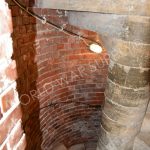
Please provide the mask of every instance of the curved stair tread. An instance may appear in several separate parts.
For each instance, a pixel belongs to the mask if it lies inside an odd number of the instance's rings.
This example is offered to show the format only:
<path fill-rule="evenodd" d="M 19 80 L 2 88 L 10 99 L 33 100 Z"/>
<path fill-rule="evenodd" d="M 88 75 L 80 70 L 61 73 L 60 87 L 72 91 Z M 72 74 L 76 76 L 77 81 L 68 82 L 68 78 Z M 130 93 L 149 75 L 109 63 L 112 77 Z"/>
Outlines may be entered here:
<path fill-rule="evenodd" d="M 150 147 L 146 144 L 144 144 L 146 143 L 138 138 L 136 138 L 135 141 L 133 150 L 150 150 Z"/>
<path fill-rule="evenodd" d="M 64 144 L 60 144 L 56 146 L 51 150 L 67 150 L 67 149 Z"/>
<path fill-rule="evenodd" d="M 72 146 L 68 149 L 71 150 L 85 150 L 85 148 L 84 144 L 77 144 Z"/>

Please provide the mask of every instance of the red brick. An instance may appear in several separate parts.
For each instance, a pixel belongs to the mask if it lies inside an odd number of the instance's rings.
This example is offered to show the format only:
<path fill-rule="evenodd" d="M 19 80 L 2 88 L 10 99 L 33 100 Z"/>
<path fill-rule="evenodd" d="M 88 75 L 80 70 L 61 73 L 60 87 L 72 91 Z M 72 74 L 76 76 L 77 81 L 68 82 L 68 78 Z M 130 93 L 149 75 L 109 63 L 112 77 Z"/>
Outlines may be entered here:
<path fill-rule="evenodd" d="M 63 49 L 64 49 L 64 44 L 58 44 L 57 46 L 58 50 Z"/>
<path fill-rule="evenodd" d="M 15 26 L 19 26 L 23 25 L 23 20 L 21 16 L 18 16 L 14 18 L 13 21 L 13 25 Z"/>
<path fill-rule="evenodd" d="M 20 26 L 20 29 L 19 27 L 20 34 L 26 34 L 26 26 Z"/>
<path fill-rule="evenodd" d="M 17 144 L 16 150 L 25 150 L 26 148 L 27 143 L 26 140 L 25 134 L 23 134 L 22 138 L 21 138 L 19 142 L 18 140 L 18 146 Z"/>
<path fill-rule="evenodd" d="M 35 24 L 36 23 L 36 19 L 33 17 L 29 17 L 30 22 L 31 24 Z"/>
<path fill-rule="evenodd" d="M 30 21 L 29 18 L 29 16 L 24 16 L 23 19 L 23 23 L 24 25 L 28 25 Z"/>
<path fill-rule="evenodd" d="M 12 63 L 7 67 L 5 71 L 7 78 L 9 78 L 11 80 L 16 80 L 17 78 L 16 64 L 15 60 L 14 62 L 13 60 Z"/>
<path fill-rule="evenodd" d="M 37 31 L 36 30 L 36 26 L 34 25 L 26 25 L 27 34 L 28 33 Z"/>
<path fill-rule="evenodd" d="M 2 144 L 4 140 L 5 140 L 7 136 L 13 128 L 18 120 L 21 119 L 22 115 L 20 106 L 18 106 L 10 113 L 12 114 L 8 115 L 4 121 L 0 123 L 0 134 L 1 132 L 0 137 L 0 144 Z"/>
<path fill-rule="evenodd" d="M 0 26 L 0 35 L 2 35 L 6 33 L 12 33 L 12 22 L 10 13 L 11 13 L 9 9 L 7 9 L 7 17 L 0 9 L 0 23 L 1 21 Z"/>
<path fill-rule="evenodd" d="M 21 109 L 20 106 L 17 106 L 12 110 L 16 103 L 15 100 L 15 93 L 14 89 L 12 89 L 6 93 L 6 91 L 4 91 L 6 94 L 0 98 L 0 145 L 5 144 L 3 143 L 5 140 L 6 143 L 3 148 L 0 148 L 0 149 L 5 150 L 9 149 L 8 148 L 8 144 L 6 140 L 10 133 L 14 133 L 12 132 L 11 132 L 16 124 L 17 121 L 21 119 L 22 115 Z M 0 12 L 0 36 L 4 35 L 2 34 L 6 34 L 8 35 L 12 33 L 12 26 L 11 11 L 7 8 L 7 4 L 5 4 L 5 10 L 3 13 L 1 9 Z M 14 35 L 13 33 L 13 38 L 17 36 L 18 39 L 20 35 L 21 37 L 22 32 L 25 32 L 23 28 L 19 27 L 21 28 L 18 28 L 19 25 L 22 25 L 22 17 L 19 16 L 20 14 L 18 7 L 13 4 L 15 3 L 10 2 L 12 10 L 12 16 L 15 16 L 13 20 L 14 24 L 14 27 L 17 26 L 16 30 L 15 28 L 16 33 Z M 4 70 L 3 75 L 1 70 L 1 78 L 3 78 L 3 76 L 6 76 L 6 78 L 13 81 L 13 82 L 16 80 L 17 76 L 16 65 L 15 61 L 12 61 L 6 69 L 6 66 L 4 66 L 3 70 Z M 10 38 L 7 39 L 5 43 L 1 44 L 0 49 L 0 59 L 3 58 L 7 59 L 6 58 L 6 54 L 8 59 L 11 59 L 11 53 L 12 53 L 10 48 L 11 48 L 9 44 L 12 44 Z M 22 134 L 21 123 L 20 125 L 20 129 L 19 127 L 12 137 L 9 140 L 10 147 L 12 148 L 12 145 L 14 145 L 18 142 L 19 138 L 19 134 Z M 3 88 L 4 84 L 2 80 L 0 79 L 0 88 Z M 17 40 L 14 40 L 14 48 L 15 46 L 14 52 L 16 50 L 17 44 L 15 44 Z M 2 0 L 1 4 L 3 2 Z M 2 115 L 3 112 L 3 117 Z M 17 138 L 18 136 L 18 140 Z"/>
<path fill-rule="evenodd" d="M 11 132 L 8 142 L 10 148 L 11 146 L 12 150 L 18 143 L 18 142 L 21 138 L 23 134 L 23 131 L 21 125 L 21 121 L 17 122 L 17 123 L 15 127 L 15 131 L 14 129 L 12 134 Z"/>
<path fill-rule="evenodd" d="M 18 16 L 19 14 L 19 10 L 18 6 L 12 6 L 11 9 L 12 14 L 13 18 L 14 16 Z"/>
<path fill-rule="evenodd" d="M 7 147 L 6 143 L 1 149 L 2 150 L 8 150 Z"/>
<path fill-rule="evenodd" d="M 1 100 L 1 108 L 3 113 L 7 112 L 15 102 L 15 98 L 14 91 L 12 88 L 8 93 L 3 96 Z"/>
<path fill-rule="evenodd" d="M 68 36 L 48 25 L 42 25 L 40 20 L 36 22 L 36 19 L 30 16 L 23 12 L 17 15 L 18 12 L 14 12 L 16 15 L 13 19 L 15 23 L 15 28 L 14 32 L 13 41 L 17 41 L 15 45 L 15 53 L 17 61 L 17 72 L 19 72 L 18 88 L 21 93 L 29 93 L 30 89 L 34 89 L 38 88 L 41 97 L 35 104 L 33 99 L 26 109 L 24 109 L 24 115 L 26 115 L 30 112 L 34 112 L 37 108 L 45 106 L 50 103 L 50 101 L 64 102 L 69 101 L 80 102 L 87 102 L 93 105 L 99 105 L 104 99 L 103 95 L 96 93 L 104 89 L 104 84 L 102 84 L 102 89 L 98 88 L 99 82 L 105 83 L 105 73 L 107 69 L 104 64 L 103 70 L 100 70 L 101 74 L 99 76 L 97 72 L 90 72 L 88 64 L 94 65 L 94 60 L 99 61 L 102 56 L 95 54 L 91 53 L 83 42 L 77 38 L 72 37 Z M 45 113 L 46 109 L 36 118 L 29 119 L 29 125 L 27 125 L 28 130 L 26 130 L 32 141 L 28 143 L 29 147 L 38 144 L 36 143 L 39 139 L 39 135 L 40 131 L 36 130 L 36 126 L 40 125 L 42 132 L 48 128 L 50 134 L 43 134 L 43 143 L 47 146 L 53 144 L 53 140 L 55 142 L 65 141 L 68 145 L 77 141 L 84 140 L 86 141 L 86 137 L 81 138 L 80 133 L 71 131 L 73 123 L 81 119 L 90 118 L 92 113 L 96 112 L 86 106 L 79 104 L 71 103 L 73 104 L 61 104 L 62 108 L 57 105 L 54 109 L 53 107 Z M 77 73 L 79 67 L 84 67 L 84 70 L 82 70 L 83 76 L 75 79 L 75 80 L 68 84 L 63 84 L 63 86 L 57 84 L 55 88 L 53 93 L 49 93 L 45 96 L 44 90 L 42 86 L 46 83 L 51 83 L 52 81 L 54 86 L 57 80 L 61 78 L 66 74 L 68 82 L 70 79 L 70 71 Z M 53 23 L 61 24 L 66 22 L 66 18 L 64 15 L 64 11 L 60 11 L 63 16 L 59 19 L 59 14 L 57 10 L 34 8 L 28 8 L 40 15 L 45 15 L 52 21 L 57 21 Z M 67 25 L 70 30 L 76 33 L 81 33 L 89 38 L 94 39 L 94 38 L 98 39 L 97 34 L 86 30 L 82 30 L 76 27 L 69 25 Z M 37 119 L 40 118 L 40 123 L 33 126 Z M 76 85 L 81 85 L 80 87 L 75 89 Z M 37 63 L 34 62 L 34 58 L 37 58 Z M 89 127 L 88 130 L 94 130 Z M 28 3 L 28 0 L 24 0 L 24 1 Z M 22 150 L 25 148 L 19 148 Z M 99 115 L 94 115 L 97 117 Z M 71 139 L 68 137 L 73 137 Z M 33 140 L 37 140 L 36 142 Z"/>
<path fill-rule="evenodd" d="M 41 15 L 42 9 L 40 8 L 33 7 L 32 10 L 33 12 L 39 15 Z"/>

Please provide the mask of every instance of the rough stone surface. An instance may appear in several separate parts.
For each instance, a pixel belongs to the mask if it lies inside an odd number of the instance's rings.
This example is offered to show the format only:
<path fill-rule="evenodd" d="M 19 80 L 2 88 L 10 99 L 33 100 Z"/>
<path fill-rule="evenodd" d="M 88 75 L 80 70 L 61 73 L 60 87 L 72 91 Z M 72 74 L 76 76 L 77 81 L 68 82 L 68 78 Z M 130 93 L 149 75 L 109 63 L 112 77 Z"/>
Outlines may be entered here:
<path fill-rule="evenodd" d="M 139 16 L 120 15 L 114 14 L 105 14 L 101 13 L 81 12 L 69 12 L 69 20 L 70 24 L 78 26 L 81 28 L 83 28 L 98 32 L 101 36 L 105 45 L 109 51 L 115 50 L 114 44 L 115 45 L 122 45 L 122 43 L 129 43 L 125 45 L 129 45 L 132 50 L 133 45 L 140 45 L 143 47 L 149 47 L 150 35 L 149 29 L 150 27 L 149 17 Z M 121 50 L 122 52 L 128 48 L 123 47 Z M 139 51 L 142 51 L 139 47 Z M 119 54 L 119 51 L 117 51 L 117 54 Z M 128 58 L 124 56 L 124 58 L 122 59 Z M 118 41 L 122 41 L 121 43 Z M 141 44 L 144 43 L 145 45 Z M 120 48 L 116 49 L 119 50 L 119 49 Z M 147 53 L 149 53 L 148 50 Z M 131 47 L 130 45 L 131 42 Z"/>
<path fill-rule="evenodd" d="M 56 147 L 51 150 L 66 150 L 68 149 L 64 146 L 66 145 L 61 144 L 57 146 L 54 146 Z"/>
<path fill-rule="evenodd" d="M 134 150 L 150 150 L 150 139 L 149 141 L 150 137 L 150 125 L 149 127 L 150 123 L 150 104 L 149 102 L 148 108 L 146 114 L 144 118 L 144 120 L 142 124 L 141 130 L 136 139 L 135 140 L 134 146 Z"/>
<path fill-rule="evenodd" d="M 136 138 L 134 145 L 134 146 L 133 150 L 150 150 L 150 147 L 143 142 L 143 141 L 138 138 Z"/>
<path fill-rule="evenodd" d="M 110 14 L 98 14 L 95 18 L 93 17 L 91 22 L 95 24 L 88 27 L 89 28 L 95 28 L 97 20 L 95 20 L 97 16 L 99 20 L 103 21 L 101 22 L 95 30 L 96 30 L 101 34 L 110 53 L 110 62 L 108 72 L 108 77 L 106 89 L 105 94 L 105 103 L 104 107 L 102 111 L 102 119 L 98 145 L 96 150 L 126 150 L 133 149 L 134 141 L 141 128 L 142 123 L 150 96 L 149 89 L 150 77 L 149 79 L 150 71 L 149 65 L 150 61 L 149 58 L 150 52 L 148 48 L 150 44 L 149 33 L 150 22 L 149 21 L 149 17 L 142 16 L 137 16 Z M 80 23 L 80 17 L 78 17 L 78 20 L 71 22 L 76 22 L 77 24 L 82 26 L 83 19 Z M 133 56 L 131 52 L 137 53 Z M 134 67 L 133 64 L 134 60 L 136 62 Z M 132 57 L 133 61 L 129 61 Z M 83 26 L 88 26 L 86 23 Z M 139 44 L 139 47 L 135 46 Z M 89 14 L 92 16 L 93 14 Z"/>
<path fill-rule="evenodd" d="M 38 4 L 40 7 L 56 9 L 72 10 L 79 11 L 87 11 L 96 12 L 107 13 L 124 14 L 131 13 L 129 14 L 141 15 L 145 15 L 149 16 L 150 14 L 150 12 L 148 11 L 150 8 L 150 2 L 147 0 L 131 0 L 133 1 L 128 0 L 124 1 L 125 0 L 118 0 L 116 4 L 116 1 L 110 0 L 104 1 L 106 0 L 98 0 L 100 1 L 94 0 L 88 0 L 84 1 L 76 0 L 77 1 L 71 0 L 62 0 L 55 3 L 55 0 L 48 0 L 42 1 L 38 0 Z"/>
<path fill-rule="evenodd" d="M 78 145 L 74 145 L 67 150 L 85 150 L 85 148 L 84 144 L 76 144 Z"/>

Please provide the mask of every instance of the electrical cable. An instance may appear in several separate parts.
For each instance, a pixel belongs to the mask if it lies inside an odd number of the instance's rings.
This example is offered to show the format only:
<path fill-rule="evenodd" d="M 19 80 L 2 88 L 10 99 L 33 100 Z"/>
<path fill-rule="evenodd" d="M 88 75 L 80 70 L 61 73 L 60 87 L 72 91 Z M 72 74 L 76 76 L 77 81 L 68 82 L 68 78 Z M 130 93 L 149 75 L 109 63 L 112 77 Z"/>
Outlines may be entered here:
<path fill-rule="evenodd" d="M 95 41 L 81 35 L 77 35 L 79 34 L 73 32 L 66 29 L 64 29 L 64 27 L 59 26 L 47 20 L 45 16 L 43 17 L 42 17 L 35 13 L 29 10 L 28 7 L 27 7 L 22 4 L 17 0 L 12 0 L 16 5 L 29 14 L 33 17 L 40 21 L 44 24 L 48 24 L 58 30 L 70 36 L 77 37 L 83 41 L 88 47 L 89 45 L 86 41 L 86 40 L 92 43 L 94 43 L 100 45 L 101 45 L 101 44 Z"/>
<path fill-rule="evenodd" d="M 17 6 L 26 12 L 33 17 L 42 22 L 42 24 L 47 24 L 64 33 L 70 36 L 77 37 L 83 41 L 88 47 L 90 45 L 86 42 L 88 41 L 92 43 L 94 43 L 99 45 L 101 44 L 88 38 L 81 35 L 79 35 L 73 32 L 66 29 L 64 29 L 64 27 L 59 26 L 47 20 L 45 16 L 43 17 L 42 17 L 35 13 L 29 10 L 29 8 L 20 3 L 18 0 L 12 0 Z M 23 128 L 25 132 L 25 127 L 27 122 L 32 118 L 34 117 L 34 114 L 38 114 L 36 113 L 43 109 L 51 107 L 55 106 L 54 107 L 58 104 L 63 104 L 61 103 L 65 104 L 73 102 L 71 101 L 72 102 L 66 102 L 52 103 L 46 106 L 39 108 L 37 111 L 33 112 L 31 116 L 24 122 L 23 127 Z M 87 106 L 97 108 L 95 109 L 101 108 L 101 105 L 93 105 L 82 102 L 74 102 L 75 103 L 87 105 Z"/>

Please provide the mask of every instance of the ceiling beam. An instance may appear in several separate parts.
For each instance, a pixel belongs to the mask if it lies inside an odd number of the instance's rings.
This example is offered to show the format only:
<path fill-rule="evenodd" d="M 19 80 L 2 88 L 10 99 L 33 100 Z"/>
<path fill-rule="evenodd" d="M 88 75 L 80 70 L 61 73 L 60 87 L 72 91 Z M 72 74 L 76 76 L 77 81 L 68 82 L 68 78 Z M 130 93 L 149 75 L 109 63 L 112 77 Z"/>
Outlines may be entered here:
<path fill-rule="evenodd" d="M 71 11 L 68 16 L 69 20 L 69 24 L 80 27 L 80 28 L 85 29 L 91 30 L 96 32 L 99 33 L 104 43 L 105 47 L 109 50 L 113 47 L 112 45 L 114 42 L 114 40 L 118 40 L 119 39 L 131 43 L 129 42 L 137 43 L 137 42 L 146 44 L 147 45 L 148 44 L 150 49 L 150 46 L 150 21 L 150 17 L 140 16 L 130 16 L 110 14 L 93 13 L 89 12 L 81 12 Z"/>
<path fill-rule="evenodd" d="M 150 16 L 150 0 L 119 0 L 115 1 L 113 0 L 82 0 L 58 0 L 60 1 L 52 0 L 42 0 L 44 1 L 38 0 L 38 6 L 42 8 L 60 9 L 65 10 L 84 11 L 97 12 L 104 13 L 123 14 L 137 15 Z"/>

